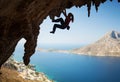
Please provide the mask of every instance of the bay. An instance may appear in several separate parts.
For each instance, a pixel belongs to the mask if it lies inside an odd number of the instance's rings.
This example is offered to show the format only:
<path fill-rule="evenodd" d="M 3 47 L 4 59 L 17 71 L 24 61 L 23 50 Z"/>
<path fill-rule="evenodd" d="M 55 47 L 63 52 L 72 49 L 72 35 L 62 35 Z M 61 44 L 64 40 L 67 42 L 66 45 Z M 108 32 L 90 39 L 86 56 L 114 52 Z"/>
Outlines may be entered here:
<path fill-rule="evenodd" d="M 36 52 L 31 58 L 31 64 L 33 64 L 37 67 L 36 68 L 37 71 L 45 73 L 48 77 L 48 78 L 53 80 L 57 82 L 120 82 L 120 57 L 106 57 L 88 56 L 80 55 L 70 54 L 58 53 L 46 52 L 42 52 L 36 51 Z M 21 61 L 22 59 L 23 53 L 24 53 L 22 48 L 24 48 L 20 46 L 19 45 L 14 54 L 15 54 L 14 56 L 16 60 Z M 69 46 L 68 46 L 66 49 L 73 48 Z"/>

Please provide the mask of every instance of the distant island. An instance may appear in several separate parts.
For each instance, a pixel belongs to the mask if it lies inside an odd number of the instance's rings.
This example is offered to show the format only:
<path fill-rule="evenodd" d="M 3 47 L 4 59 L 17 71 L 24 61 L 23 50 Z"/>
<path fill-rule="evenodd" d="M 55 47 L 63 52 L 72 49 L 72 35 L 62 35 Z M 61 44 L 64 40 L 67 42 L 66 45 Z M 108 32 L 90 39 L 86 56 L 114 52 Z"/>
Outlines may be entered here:
<path fill-rule="evenodd" d="M 43 52 L 47 52 L 60 53 L 67 53 L 65 54 L 71 53 L 70 50 L 66 50 L 54 49 L 48 49 L 38 48 L 38 51 Z"/>
<path fill-rule="evenodd" d="M 111 32 L 106 33 L 103 37 L 94 43 L 83 47 L 71 50 L 64 50 L 50 49 L 39 49 L 41 48 L 37 49 L 40 51 L 47 52 L 53 52 L 64 53 L 68 53 L 77 54 L 84 55 L 99 56 L 120 56 L 120 33 L 115 31 L 111 31 Z"/>
<path fill-rule="evenodd" d="M 78 54 L 95 55 L 93 56 L 120 56 L 120 33 L 119 33 L 115 31 L 111 31 L 111 32 L 106 33 L 103 37 L 94 43 L 84 47 L 72 50 L 73 53 Z"/>

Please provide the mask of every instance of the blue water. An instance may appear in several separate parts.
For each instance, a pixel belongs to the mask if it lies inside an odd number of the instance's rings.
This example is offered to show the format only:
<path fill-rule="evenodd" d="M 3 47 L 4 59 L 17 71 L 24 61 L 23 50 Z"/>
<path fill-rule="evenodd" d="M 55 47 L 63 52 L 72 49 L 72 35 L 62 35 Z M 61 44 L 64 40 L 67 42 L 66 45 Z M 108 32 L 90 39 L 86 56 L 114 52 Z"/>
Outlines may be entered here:
<path fill-rule="evenodd" d="M 55 80 L 57 82 L 120 82 L 120 57 L 101 57 L 87 56 L 71 54 L 52 53 L 48 52 L 41 52 L 37 51 L 31 58 L 31 64 L 37 65 L 36 66 L 36 70 L 42 72 L 43 72 L 51 79 Z M 20 48 L 17 48 L 14 56 L 16 59 L 20 61 L 21 60 L 23 51 L 21 47 L 19 45 L 18 47 Z"/>

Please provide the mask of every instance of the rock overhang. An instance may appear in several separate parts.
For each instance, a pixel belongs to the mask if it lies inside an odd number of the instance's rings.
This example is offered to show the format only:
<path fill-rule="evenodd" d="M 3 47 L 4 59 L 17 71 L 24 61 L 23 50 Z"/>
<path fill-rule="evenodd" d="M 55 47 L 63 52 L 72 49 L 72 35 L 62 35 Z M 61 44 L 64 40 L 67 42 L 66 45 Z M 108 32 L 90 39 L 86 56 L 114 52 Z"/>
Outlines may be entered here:
<path fill-rule="evenodd" d="M 36 46 L 37 44 L 37 40 L 39 32 L 39 26 L 47 16 L 50 16 L 51 19 L 54 19 L 55 16 L 57 16 L 59 17 L 63 10 L 67 8 L 68 9 L 74 6 L 78 8 L 82 7 L 83 6 L 87 6 L 88 14 L 88 18 L 90 15 L 91 6 L 95 6 L 97 12 L 100 5 L 101 4 L 107 1 L 108 0 L 11 0 L 0 0 L 0 66 L 11 56 L 14 51 L 17 44 L 22 38 L 25 38 L 26 40 L 26 42 L 24 46 L 25 47 L 24 51 L 25 51 L 23 59 L 26 66 L 27 65 L 28 65 L 30 61 L 30 58 L 35 51 Z M 117 1 L 120 2 L 120 0 Z M 109 0 L 111 1 L 113 0 Z"/>

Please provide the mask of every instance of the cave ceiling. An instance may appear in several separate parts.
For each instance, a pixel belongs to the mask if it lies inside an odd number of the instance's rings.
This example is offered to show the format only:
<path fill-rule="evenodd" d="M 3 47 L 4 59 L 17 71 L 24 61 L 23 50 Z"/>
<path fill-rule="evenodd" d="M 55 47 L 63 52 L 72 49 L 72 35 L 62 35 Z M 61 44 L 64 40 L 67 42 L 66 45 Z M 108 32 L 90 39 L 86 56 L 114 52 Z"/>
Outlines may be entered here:
<path fill-rule="evenodd" d="M 12 55 L 15 50 L 15 48 L 18 42 L 23 38 L 27 41 L 26 42 L 24 45 L 24 53 L 23 60 L 26 66 L 27 65 L 28 65 L 30 61 L 30 57 L 34 54 L 37 43 L 37 39 L 39 34 L 40 28 L 39 26 L 48 15 L 51 19 L 54 19 L 55 16 L 58 16 L 59 17 L 62 11 L 66 9 L 68 9 L 74 6 L 77 8 L 81 8 L 82 6 L 86 6 L 87 8 L 88 13 L 87 13 L 89 18 L 90 14 L 91 6 L 94 6 L 97 12 L 99 10 L 99 6 L 107 1 L 108 0 L 0 0 L 0 68 L 4 62 Z M 120 0 L 117 1 L 120 2 Z M 109 0 L 111 1 L 113 0 Z"/>

